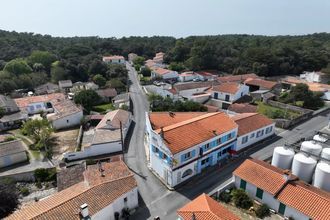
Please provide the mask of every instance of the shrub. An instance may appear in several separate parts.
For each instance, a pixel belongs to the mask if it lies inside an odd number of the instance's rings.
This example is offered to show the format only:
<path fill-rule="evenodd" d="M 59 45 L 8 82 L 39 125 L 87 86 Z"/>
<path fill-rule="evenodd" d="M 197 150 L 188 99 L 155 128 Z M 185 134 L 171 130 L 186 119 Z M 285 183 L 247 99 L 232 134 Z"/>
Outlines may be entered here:
<path fill-rule="evenodd" d="M 241 208 L 246 209 L 250 208 L 253 204 L 253 202 L 249 197 L 244 190 L 240 189 L 237 189 L 232 191 L 232 195 L 234 203 L 236 206 Z"/>
<path fill-rule="evenodd" d="M 225 192 L 221 192 L 219 196 L 219 200 L 223 202 L 228 203 L 230 202 L 232 198 L 231 194 L 224 191 Z"/>
<path fill-rule="evenodd" d="M 41 189 L 42 187 L 42 185 L 40 181 L 37 181 L 39 182 L 35 182 L 37 183 L 35 184 L 37 188 Z"/>
<path fill-rule="evenodd" d="M 23 187 L 19 189 L 21 194 L 24 196 L 26 196 L 30 194 L 29 189 L 27 187 Z"/>
<path fill-rule="evenodd" d="M 255 214 L 256 212 L 256 216 L 262 219 L 265 217 L 270 215 L 270 211 L 268 206 L 265 204 L 263 204 L 257 208 Z"/>
<path fill-rule="evenodd" d="M 11 136 L 9 136 L 5 138 L 4 141 L 7 142 L 15 140 L 15 137 Z"/>
<path fill-rule="evenodd" d="M 49 169 L 39 168 L 34 171 L 34 175 L 37 181 L 40 182 L 51 181 L 55 181 L 56 179 L 56 169 Z"/>

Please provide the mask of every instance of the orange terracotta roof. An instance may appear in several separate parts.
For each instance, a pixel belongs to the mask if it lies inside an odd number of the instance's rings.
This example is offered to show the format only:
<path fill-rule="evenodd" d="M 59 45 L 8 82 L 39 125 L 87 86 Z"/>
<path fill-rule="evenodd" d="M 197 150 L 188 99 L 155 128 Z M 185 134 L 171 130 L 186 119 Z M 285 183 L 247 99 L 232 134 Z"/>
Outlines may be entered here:
<path fill-rule="evenodd" d="M 234 94 L 239 91 L 240 85 L 239 83 L 233 82 L 225 82 L 227 83 L 223 83 L 217 86 L 215 86 L 213 87 L 213 91 L 222 92 L 232 94 Z"/>
<path fill-rule="evenodd" d="M 249 78 L 258 78 L 258 76 L 257 75 L 252 73 L 252 74 L 233 75 L 221 77 L 218 77 L 218 81 L 223 83 L 224 82 L 242 82 Z"/>
<path fill-rule="evenodd" d="M 316 83 L 308 82 L 304 80 L 294 77 L 286 77 L 282 82 L 294 85 L 294 86 L 299 83 L 302 83 L 308 85 L 309 89 L 314 92 L 325 92 L 330 90 L 330 85 L 320 83 Z"/>
<path fill-rule="evenodd" d="M 277 85 L 277 82 L 276 82 L 265 80 L 258 78 L 250 78 L 246 79 L 244 83 L 247 85 L 257 86 L 271 90 L 272 89 Z"/>
<path fill-rule="evenodd" d="M 273 121 L 265 116 L 258 113 L 244 113 L 233 116 L 232 118 L 238 125 L 238 136 L 242 136 L 243 135 L 259 129 L 270 125 L 274 123 Z"/>
<path fill-rule="evenodd" d="M 199 116 L 193 117 L 187 120 L 179 122 L 175 124 L 169 125 L 163 128 L 164 139 L 171 152 L 174 154 L 188 149 L 193 146 L 201 143 L 215 137 L 214 131 L 218 135 L 222 134 L 231 130 L 237 128 L 237 124 L 226 114 L 222 112 L 217 112 L 215 113 L 209 113 L 203 114 Z M 160 133 L 160 128 L 156 132 Z"/>
<path fill-rule="evenodd" d="M 156 74 L 161 75 L 167 74 L 168 73 L 172 71 L 167 69 L 161 68 L 155 68 L 157 69 L 153 70 Z"/>
<path fill-rule="evenodd" d="M 203 194 L 199 196 L 195 199 L 187 204 L 183 207 L 177 211 L 178 215 L 185 220 L 191 220 L 193 215 L 194 215 L 196 220 L 239 220 L 239 218 L 227 209 L 220 204 L 204 193 Z"/>
<path fill-rule="evenodd" d="M 122 59 L 126 59 L 122 56 L 116 55 L 112 56 L 105 56 L 104 55 L 103 60 L 113 60 Z"/>
<path fill-rule="evenodd" d="M 319 220 L 326 220 L 330 219 L 330 193 L 317 188 L 302 181 L 298 180 L 290 182 L 286 185 L 284 185 L 285 181 L 283 175 L 285 171 L 260 160 L 252 159 L 246 159 L 233 173 L 233 174 L 254 185 L 268 192 L 273 195 L 280 189 L 284 187 L 280 192 L 277 198 L 280 202 L 297 210 L 303 213 L 312 219 Z"/>
<path fill-rule="evenodd" d="M 256 113 L 257 111 L 257 106 L 246 103 L 233 103 L 235 104 L 231 104 L 228 108 L 228 110 L 233 112 L 240 113 Z"/>
<path fill-rule="evenodd" d="M 27 107 L 28 105 L 32 103 L 43 102 L 50 102 L 54 105 L 63 101 L 64 99 L 65 101 L 65 95 L 62 93 L 54 93 L 50 94 L 37 96 L 33 96 L 21 98 L 14 99 L 18 107 L 22 109 Z"/>
<path fill-rule="evenodd" d="M 130 113 L 127 111 L 120 109 L 112 111 L 111 111 L 106 114 L 95 128 L 97 129 L 116 128 L 120 128 L 120 122 L 122 122 L 122 126 L 124 126 L 126 124 L 130 117 Z"/>
<path fill-rule="evenodd" d="M 94 215 L 95 214 L 109 205 L 118 198 L 128 192 L 137 187 L 137 184 L 132 173 L 128 169 L 126 165 L 122 161 L 112 162 L 110 167 L 103 165 L 105 176 L 101 176 L 97 166 L 89 169 L 84 173 L 87 178 L 82 182 L 78 183 L 51 196 L 40 201 L 27 206 L 11 215 L 7 219 L 12 220 L 46 219 L 63 220 L 80 219 L 79 212 L 79 208 L 82 204 L 87 203 L 90 215 Z M 120 174 L 117 172 L 124 172 Z M 89 179 L 88 178 L 93 178 L 93 180 Z"/>
<path fill-rule="evenodd" d="M 174 112 L 174 114 L 172 114 L 168 112 L 151 112 L 149 115 L 149 119 L 154 130 L 161 129 L 159 128 L 164 127 L 178 123 L 201 115 L 206 114 L 206 112 Z"/>

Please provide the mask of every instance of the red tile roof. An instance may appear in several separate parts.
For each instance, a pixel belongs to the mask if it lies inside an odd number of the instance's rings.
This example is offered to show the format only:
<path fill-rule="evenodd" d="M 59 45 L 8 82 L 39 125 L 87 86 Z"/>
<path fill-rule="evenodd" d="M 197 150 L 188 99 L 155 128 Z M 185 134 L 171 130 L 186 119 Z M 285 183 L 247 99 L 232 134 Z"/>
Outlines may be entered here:
<path fill-rule="evenodd" d="M 7 219 L 19 220 L 42 219 L 67 220 L 80 219 L 79 212 L 79 208 L 82 204 L 87 203 L 90 215 L 94 215 L 95 214 L 109 205 L 117 199 L 128 192 L 137 187 L 137 184 L 132 173 L 128 169 L 126 165 L 121 161 L 108 163 L 112 165 L 103 165 L 105 177 L 101 176 L 98 166 L 88 168 L 85 174 L 85 180 L 59 192 L 45 199 L 27 206 L 11 215 Z"/>
<path fill-rule="evenodd" d="M 62 93 L 54 93 L 50 94 L 37 96 L 33 96 L 21 98 L 14 99 L 18 107 L 22 109 L 26 108 L 29 104 L 33 103 L 42 102 L 50 102 L 54 105 L 63 101 L 64 99 L 65 101 L 65 95 Z"/>
<path fill-rule="evenodd" d="M 98 129 L 109 128 L 107 127 L 114 128 L 120 128 L 120 123 L 121 121 L 123 128 L 130 118 L 130 112 L 120 109 L 116 109 L 118 110 L 111 111 L 106 114 L 95 128 Z"/>
<path fill-rule="evenodd" d="M 225 82 L 227 83 L 223 83 L 217 86 L 215 86 L 213 87 L 213 91 L 221 92 L 225 93 L 234 94 L 238 92 L 241 85 L 239 83 L 233 82 Z"/>
<path fill-rule="evenodd" d="M 115 55 L 111 56 L 105 56 L 104 55 L 103 60 L 114 60 L 125 59 L 123 56 Z"/>
<path fill-rule="evenodd" d="M 249 78 L 247 79 L 246 79 L 244 83 L 247 85 L 258 86 L 262 88 L 268 89 L 270 90 L 274 88 L 277 84 L 277 82 L 270 81 L 257 78 Z"/>
<path fill-rule="evenodd" d="M 273 195 L 280 189 L 283 188 L 279 193 L 277 199 L 284 204 L 293 208 L 303 213 L 312 219 L 319 220 L 326 220 L 330 219 L 330 193 L 319 189 L 302 181 L 298 180 L 289 182 L 287 185 L 284 185 L 285 181 L 284 176 L 285 171 L 275 167 L 265 162 L 254 159 L 246 159 L 233 173 L 233 174 L 261 189 Z"/>
<path fill-rule="evenodd" d="M 274 123 L 272 120 L 263 115 L 256 113 L 244 113 L 233 116 L 232 118 L 238 125 L 238 136 L 242 136 L 243 135 L 259 129 L 270 125 Z"/>
<path fill-rule="evenodd" d="M 113 88 L 109 88 L 105 89 L 101 89 L 96 91 L 101 97 L 111 97 L 111 98 L 116 96 L 117 95 L 117 91 Z"/>
<path fill-rule="evenodd" d="M 215 137 L 215 133 L 219 135 L 237 128 L 237 124 L 226 114 L 221 112 L 214 113 L 210 113 L 202 114 L 199 116 L 195 116 L 195 113 L 189 116 L 191 118 L 174 124 L 170 124 L 164 127 L 163 130 L 164 139 L 171 152 L 174 154 L 185 150 L 193 146 L 201 143 Z M 152 123 L 158 121 L 157 117 L 153 117 Z M 162 129 L 157 129 L 156 132 L 160 133 Z M 151 116 L 154 113 L 150 113 Z"/>
<path fill-rule="evenodd" d="M 218 77 L 218 81 L 223 83 L 224 82 L 242 82 L 249 78 L 258 78 L 258 76 L 257 75 L 252 73 L 252 74 L 235 75 L 226 76 L 222 77 Z"/>
<path fill-rule="evenodd" d="M 185 220 L 191 220 L 193 215 L 194 215 L 196 220 L 239 220 L 239 218 L 227 209 L 220 204 L 204 193 L 203 194 L 199 196 L 195 199 L 187 204 L 183 207 L 177 211 L 178 215 Z"/>
<path fill-rule="evenodd" d="M 257 111 L 257 106 L 246 103 L 233 103 L 235 104 L 231 104 L 228 108 L 228 110 L 233 112 L 240 113 L 256 113 Z"/>
<path fill-rule="evenodd" d="M 163 75 L 171 72 L 173 71 L 167 69 L 161 68 L 156 68 L 152 71 L 159 75 Z"/>

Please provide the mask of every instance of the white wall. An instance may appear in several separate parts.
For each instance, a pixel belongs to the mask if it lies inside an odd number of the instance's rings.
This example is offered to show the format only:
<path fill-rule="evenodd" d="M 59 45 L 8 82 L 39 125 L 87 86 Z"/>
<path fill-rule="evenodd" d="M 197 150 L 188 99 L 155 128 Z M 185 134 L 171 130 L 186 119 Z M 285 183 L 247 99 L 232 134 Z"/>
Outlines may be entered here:
<path fill-rule="evenodd" d="M 179 76 L 177 72 L 176 71 L 172 71 L 163 75 L 162 76 L 163 79 L 169 79 L 178 78 Z"/>
<path fill-rule="evenodd" d="M 122 148 L 120 140 L 115 142 L 111 142 L 100 144 L 94 144 L 89 147 L 85 148 L 84 151 L 86 156 L 94 156 L 106 154 L 122 151 Z"/>
<path fill-rule="evenodd" d="M 262 199 L 257 198 L 256 195 L 257 187 L 247 182 L 246 187 L 246 191 L 250 197 L 264 204 L 266 204 L 272 209 L 278 212 L 279 207 L 280 203 L 277 199 L 273 198 L 275 197 L 269 193 L 265 191 L 263 191 L 263 195 Z M 293 217 L 294 219 L 305 220 L 309 220 L 309 217 L 305 215 L 299 211 L 291 207 L 286 205 L 284 216 L 289 217 Z M 238 176 L 234 176 L 236 188 L 240 188 L 240 184 L 241 180 Z"/>
<path fill-rule="evenodd" d="M 189 97 L 193 95 L 193 94 L 200 93 L 204 92 L 205 90 L 209 88 L 210 87 L 200 87 L 202 88 L 198 88 L 192 89 L 182 90 L 178 92 L 179 94 L 180 95 L 184 97 Z"/>
<path fill-rule="evenodd" d="M 92 220 L 113 220 L 115 219 L 114 214 L 116 212 L 122 213 L 122 209 L 126 207 L 130 209 L 133 209 L 138 207 L 138 191 L 137 187 L 132 190 L 121 196 L 114 201 L 114 202 L 98 212 L 92 216 L 91 217 Z M 127 203 L 125 204 L 124 200 L 125 196 L 127 199 Z"/>
<path fill-rule="evenodd" d="M 72 127 L 79 125 L 80 125 L 81 121 L 81 120 L 83 117 L 83 113 L 84 112 L 80 111 L 79 112 L 69 115 L 68 116 L 57 119 L 51 121 L 53 126 L 56 130 Z"/>
<path fill-rule="evenodd" d="M 179 81 L 184 82 L 191 81 L 196 78 L 198 78 L 198 76 L 194 74 L 192 75 L 187 75 L 189 76 L 185 75 L 180 75 L 179 77 Z"/>
<path fill-rule="evenodd" d="M 237 140 L 236 151 L 239 151 L 251 145 L 268 137 L 274 134 L 275 130 L 275 123 L 271 124 L 273 125 L 267 126 L 249 133 L 238 137 Z M 262 136 L 258 137 L 257 136 L 257 132 L 263 130 L 264 130 L 264 134 Z M 269 128 L 267 127 L 272 127 L 272 131 L 270 133 L 266 134 L 266 128 Z M 248 136 L 248 140 L 246 143 L 242 144 L 242 139 L 247 136 Z M 254 137 L 251 138 L 251 135 L 254 134 Z"/>
<path fill-rule="evenodd" d="M 103 59 L 104 62 L 110 64 L 126 64 L 125 61 L 125 59 L 110 59 L 112 60 L 107 59 Z"/>
<path fill-rule="evenodd" d="M 8 166 L 25 161 L 27 161 L 27 156 L 25 150 L 24 152 L 20 152 L 15 154 L 3 156 L 4 157 L 0 157 L 0 168 Z"/>
<path fill-rule="evenodd" d="M 219 94 L 218 95 L 218 99 L 223 100 L 225 100 L 226 95 L 229 95 L 229 102 L 233 102 L 245 95 L 249 93 L 249 87 L 245 85 L 241 84 L 239 90 L 234 94 L 227 93 L 214 91 L 212 95 L 213 99 L 215 97 L 215 93 Z"/>

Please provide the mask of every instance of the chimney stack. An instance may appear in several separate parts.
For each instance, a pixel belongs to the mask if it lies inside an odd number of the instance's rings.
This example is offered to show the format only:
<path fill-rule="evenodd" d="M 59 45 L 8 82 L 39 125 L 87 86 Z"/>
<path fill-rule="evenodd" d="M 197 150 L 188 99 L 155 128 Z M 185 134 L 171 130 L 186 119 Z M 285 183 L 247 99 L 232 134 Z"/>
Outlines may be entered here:
<path fill-rule="evenodd" d="M 86 218 L 89 217 L 88 205 L 85 203 L 84 204 L 80 206 L 80 213 L 82 217 L 82 218 Z"/>
<path fill-rule="evenodd" d="M 164 131 L 162 126 L 161 128 L 160 135 L 163 140 L 164 138 Z"/>

